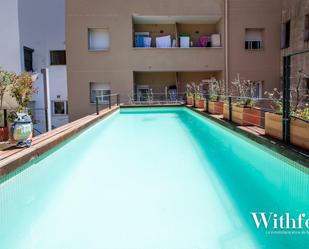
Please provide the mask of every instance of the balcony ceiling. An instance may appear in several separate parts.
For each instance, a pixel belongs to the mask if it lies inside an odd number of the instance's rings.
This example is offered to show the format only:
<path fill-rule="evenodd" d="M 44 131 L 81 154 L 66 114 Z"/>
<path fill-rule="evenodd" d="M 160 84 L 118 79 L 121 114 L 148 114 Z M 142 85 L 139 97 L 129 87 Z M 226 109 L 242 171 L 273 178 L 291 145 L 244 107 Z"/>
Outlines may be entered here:
<path fill-rule="evenodd" d="M 177 23 L 184 24 L 215 24 L 220 20 L 222 16 L 220 15 L 215 15 L 195 16 L 142 16 L 135 14 L 134 13 L 133 18 L 135 24 L 173 24 Z"/>

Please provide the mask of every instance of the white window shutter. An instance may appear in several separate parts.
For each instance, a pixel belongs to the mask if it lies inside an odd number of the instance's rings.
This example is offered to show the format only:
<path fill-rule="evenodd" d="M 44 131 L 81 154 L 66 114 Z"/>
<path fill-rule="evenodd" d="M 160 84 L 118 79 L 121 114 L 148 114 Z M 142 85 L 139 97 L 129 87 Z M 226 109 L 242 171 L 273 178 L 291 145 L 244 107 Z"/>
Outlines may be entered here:
<path fill-rule="evenodd" d="M 109 32 L 107 29 L 103 29 L 93 28 L 88 30 L 89 34 L 89 49 L 92 50 L 108 50 L 110 46 L 110 41 Z"/>

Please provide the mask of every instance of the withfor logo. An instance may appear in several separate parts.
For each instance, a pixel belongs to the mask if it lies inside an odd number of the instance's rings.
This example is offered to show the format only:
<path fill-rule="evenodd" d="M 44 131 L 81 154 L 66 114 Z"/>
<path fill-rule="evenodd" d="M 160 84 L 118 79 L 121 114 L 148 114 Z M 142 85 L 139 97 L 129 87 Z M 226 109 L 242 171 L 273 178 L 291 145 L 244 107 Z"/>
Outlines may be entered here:
<path fill-rule="evenodd" d="M 307 217 L 305 213 L 301 213 L 293 218 L 288 212 L 281 215 L 276 214 L 278 213 L 270 212 L 269 213 L 263 212 L 252 212 L 251 215 L 253 219 L 257 229 L 263 229 L 268 230 L 272 232 L 285 231 L 298 231 L 302 233 L 308 233 L 309 231 L 309 218 L 305 218 Z"/>

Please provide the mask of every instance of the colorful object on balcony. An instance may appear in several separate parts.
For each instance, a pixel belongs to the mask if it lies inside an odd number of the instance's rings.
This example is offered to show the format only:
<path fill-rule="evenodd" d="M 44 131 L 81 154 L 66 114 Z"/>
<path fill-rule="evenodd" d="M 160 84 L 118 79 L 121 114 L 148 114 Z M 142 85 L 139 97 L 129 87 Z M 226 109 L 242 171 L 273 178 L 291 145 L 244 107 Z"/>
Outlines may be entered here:
<path fill-rule="evenodd" d="M 17 113 L 17 117 L 14 122 L 12 126 L 11 131 L 13 136 L 13 140 L 16 142 L 16 146 L 19 147 L 30 147 L 32 142 L 32 134 L 33 126 L 31 118 L 28 114 L 24 113 Z"/>
<path fill-rule="evenodd" d="M 170 48 L 171 46 L 171 37 L 169 34 L 168 36 L 158 37 L 156 37 L 156 47 L 159 48 Z"/>
<path fill-rule="evenodd" d="M 148 48 L 151 47 L 151 43 L 152 39 L 151 37 L 144 37 L 144 47 Z"/>
<path fill-rule="evenodd" d="M 181 36 L 180 39 L 180 47 L 183 48 L 189 48 L 190 46 L 190 37 L 188 36 Z"/>
<path fill-rule="evenodd" d="M 221 41 L 220 34 L 212 34 L 211 37 L 211 43 L 212 45 L 210 46 L 215 47 L 220 47 L 221 45 Z"/>
<path fill-rule="evenodd" d="M 135 38 L 135 46 L 138 47 L 144 47 L 144 36 L 142 35 L 136 35 Z"/>
<path fill-rule="evenodd" d="M 208 36 L 200 36 L 198 40 L 198 46 L 201 47 L 207 47 L 209 40 L 210 40 Z"/>

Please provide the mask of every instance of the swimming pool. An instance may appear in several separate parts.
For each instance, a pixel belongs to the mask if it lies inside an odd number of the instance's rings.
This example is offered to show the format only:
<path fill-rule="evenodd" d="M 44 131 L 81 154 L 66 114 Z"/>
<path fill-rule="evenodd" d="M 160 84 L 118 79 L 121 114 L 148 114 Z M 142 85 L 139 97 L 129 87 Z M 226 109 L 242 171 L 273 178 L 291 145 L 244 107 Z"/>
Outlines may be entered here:
<path fill-rule="evenodd" d="M 85 249 L 219 249 L 304 248 L 309 244 L 309 236 L 306 229 L 297 230 L 296 235 L 285 234 L 261 227 L 257 229 L 252 213 L 259 212 L 283 214 L 288 211 L 292 216 L 301 213 L 308 213 L 309 175 L 299 166 L 232 132 L 185 108 L 131 108 L 118 111 L 57 148 L 24 166 L 24 170 L 3 181 L 0 186 L 0 248 L 7 249 Z"/>

